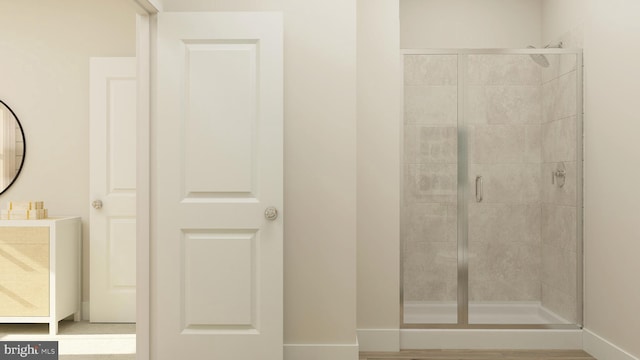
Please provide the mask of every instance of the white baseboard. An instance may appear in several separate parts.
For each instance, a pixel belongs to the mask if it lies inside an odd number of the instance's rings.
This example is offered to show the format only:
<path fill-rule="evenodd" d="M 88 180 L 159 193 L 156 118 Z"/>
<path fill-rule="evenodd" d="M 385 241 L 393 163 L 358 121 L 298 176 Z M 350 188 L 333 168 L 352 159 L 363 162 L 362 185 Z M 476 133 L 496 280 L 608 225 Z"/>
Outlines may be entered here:
<path fill-rule="evenodd" d="M 136 334 L 130 335 L 110 335 L 94 337 L 88 336 L 84 338 L 76 336 L 58 340 L 59 342 L 59 350 L 60 354 L 67 355 L 102 354 L 136 354 Z"/>
<path fill-rule="evenodd" d="M 587 329 L 583 329 L 583 349 L 595 358 L 605 360 L 640 360 L 639 358 L 632 355 L 605 339 Z"/>
<path fill-rule="evenodd" d="M 90 319 L 90 305 L 89 301 L 83 301 L 81 305 L 81 319 L 87 321 L 91 320 Z"/>
<path fill-rule="evenodd" d="M 400 329 L 358 329 L 357 332 L 360 351 L 381 352 L 398 352 L 400 349 Z"/>
<path fill-rule="evenodd" d="M 358 360 L 359 356 L 359 346 L 357 342 L 353 344 L 284 344 L 284 360 Z"/>
<path fill-rule="evenodd" d="M 59 354 L 64 355 L 97 355 L 120 354 L 136 354 L 136 334 L 117 334 L 105 335 L 99 334 L 97 335 L 5 335 L 2 340 L 11 341 L 58 341 L 59 350 Z"/>
<path fill-rule="evenodd" d="M 612 343 L 587 329 L 579 330 L 550 330 L 546 329 L 536 330 L 451 330 L 429 329 L 417 330 L 399 329 L 358 329 L 358 341 L 360 345 L 360 351 L 370 351 L 395 352 L 401 349 L 551 349 L 582 349 L 596 358 L 603 360 L 640 360 L 639 358 L 629 353 Z"/>
<path fill-rule="evenodd" d="M 400 349 L 407 349 L 526 349 L 582 349 L 582 330 L 556 330 L 544 329 L 522 330 L 450 329 L 424 329 L 416 330 L 403 328 L 400 332 Z"/>

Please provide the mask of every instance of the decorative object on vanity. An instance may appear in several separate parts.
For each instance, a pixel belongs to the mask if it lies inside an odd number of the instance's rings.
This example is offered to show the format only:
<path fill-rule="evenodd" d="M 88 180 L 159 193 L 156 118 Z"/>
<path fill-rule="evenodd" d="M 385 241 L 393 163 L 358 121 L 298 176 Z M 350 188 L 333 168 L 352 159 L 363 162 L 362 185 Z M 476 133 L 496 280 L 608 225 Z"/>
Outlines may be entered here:
<path fill-rule="evenodd" d="M 4 102 L 0 99 L 0 190 L 0 194 L 4 193 L 16 180 L 22 169 L 24 162 L 26 151 L 26 141 L 23 128 L 18 118 L 11 108 Z"/>
<path fill-rule="evenodd" d="M 48 210 L 44 206 L 44 201 L 11 201 L 6 204 L 6 208 L 0 211 L 0 220 L 39 220 L 48 218 Z"/>

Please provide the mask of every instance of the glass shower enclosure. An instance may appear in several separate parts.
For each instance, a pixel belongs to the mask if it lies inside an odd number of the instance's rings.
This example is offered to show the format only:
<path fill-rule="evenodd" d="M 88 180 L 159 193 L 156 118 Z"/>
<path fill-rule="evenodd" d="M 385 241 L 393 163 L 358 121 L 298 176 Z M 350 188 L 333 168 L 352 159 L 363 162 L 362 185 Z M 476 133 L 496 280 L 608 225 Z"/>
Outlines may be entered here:
<path fill-rule="evenodd" d="M 401 316 L 403 328 L 576 328 L 582 325 L 582 54 L 580 50 L 558 49 L 523 49 L 519 50 L 402 50 L 403 86 L 401 238 Z"/>

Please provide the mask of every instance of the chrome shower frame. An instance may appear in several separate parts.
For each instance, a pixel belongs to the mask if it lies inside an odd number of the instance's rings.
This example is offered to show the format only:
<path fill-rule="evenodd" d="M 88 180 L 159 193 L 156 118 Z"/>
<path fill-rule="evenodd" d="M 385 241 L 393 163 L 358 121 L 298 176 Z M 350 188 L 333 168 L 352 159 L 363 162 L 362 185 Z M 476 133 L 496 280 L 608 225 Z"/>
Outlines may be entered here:
<path fill-rule="evenodd" d="M 583 204 L 583 169 L 584 163 L 583 152 L 583 121 L 584 117 L 583 98 L 583 54 L 582 49 L 547 47 L 538 49 L 400 49 L 400 97 L 404 100 L 404 55 L 458 55 L 457 73 L 458 109 L 457 119 L 458 153 L 457 176 L 457 209 L 458 213 L 457 230 L 457 242 L 458 252 L 457 269 L 458 273 L 457 284 L 457 323 L 445 324 L 421 324 L 404 322 L 404 240 L 400 236 L 400 329 L 575 329 L 581 329 L 583 325 Z M 576 299 L 576 324 L 469 324 L 469 311 L 468 220 L 468 204 L 471 186 L 468 175 L 468 134 L 465 116 L 466 94 L 465 78 L 467 65 L 467 56 L 472 54 L 489 55 L 553 55 L 572 54 L 576 55 L 576 184 Z M 404 155 L 404 145 L 400 149 L 400 194 L 404 194 L 404 172 L 402 171 Z M 404 102 L 401 100 L 401 128 L 404 128 Z M 404 144 L 404 131 L 400 131 L 400 144 Z M 404 207 L 404 195 L 400 196 L 400 209 Z"/>

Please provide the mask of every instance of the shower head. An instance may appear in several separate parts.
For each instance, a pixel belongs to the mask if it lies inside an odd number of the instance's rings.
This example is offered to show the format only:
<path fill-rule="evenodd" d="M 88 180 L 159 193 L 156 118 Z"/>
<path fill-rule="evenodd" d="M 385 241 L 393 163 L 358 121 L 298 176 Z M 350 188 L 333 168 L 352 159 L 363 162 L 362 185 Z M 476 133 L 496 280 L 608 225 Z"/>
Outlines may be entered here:
<path fill-rule="evenodd" d="M 550 64 L 545 56 L 541 54 L 530 54 L 531 59 L 537 64 L 542 67 L 549 67 Z M 533 46 L 528 46 L 528 48 L 536 48 Z"/>
<path fill-rule="evenodd" d="M 549 62 L 547 58 L 542 54 L 530 54 L 531 59 L 540 66 L 543 67 L 549 67 Z M 557 43 L 559 44 L 553 45 L 549 44 L 544 47 L 545 48 L 562 48 L 563 44 L 562 42 Z M 532 48 L 535 49 L 536 47 L 529 45 L 528 48 Z"/>

